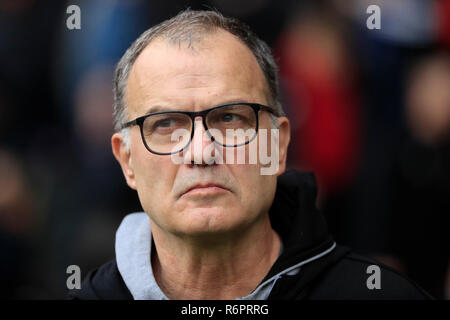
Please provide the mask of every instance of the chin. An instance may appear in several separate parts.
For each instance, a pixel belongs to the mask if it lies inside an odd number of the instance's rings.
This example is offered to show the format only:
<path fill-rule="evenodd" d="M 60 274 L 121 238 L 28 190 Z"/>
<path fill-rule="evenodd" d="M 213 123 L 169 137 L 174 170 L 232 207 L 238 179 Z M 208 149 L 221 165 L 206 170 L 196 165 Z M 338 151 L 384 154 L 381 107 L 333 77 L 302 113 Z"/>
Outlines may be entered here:
<path fill-rule="evenodd" d="M 217 236 L 221 234 L 226 234 L 235 231 L 244 221 L 243 217 L 239 217 L 233 210 L 215 207 L 210 208 L 192 208 L 184 210 L 182 214 L 184 216 L 179 221 L 179 227 L 181 232 L 186 235 L 195 236 Z"/>

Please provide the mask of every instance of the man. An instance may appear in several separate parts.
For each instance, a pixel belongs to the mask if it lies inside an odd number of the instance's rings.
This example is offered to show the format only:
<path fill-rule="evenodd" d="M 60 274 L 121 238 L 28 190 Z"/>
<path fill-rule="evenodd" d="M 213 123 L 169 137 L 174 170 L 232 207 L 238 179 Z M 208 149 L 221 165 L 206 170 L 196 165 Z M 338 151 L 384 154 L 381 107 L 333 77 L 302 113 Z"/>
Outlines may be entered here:
<path fill-rule="evenodd" d="M 383 266 L 374 289 L 366 271 L 368 267 L 376 263 L 350 253 L 348 249 L 337 246 L 326 230 L 325 222 L 314 206 L 315 199 L 314 180 L 311 175 L 285 171 L 287 149 L 290 139 L 289 120 L 284 116 L 278 97 L 276 65 L 267 46 L 238 21 L 226 18 L 216 12 L 187 10 L 142 34 L 123 56 L 117 67 L 115 78 L 115 102 L 116 132 L 112 138 L 113 153 L 122 168 L 127 184 L 137 192 L 144 211 L 126 216 L 116 233 L 116 259 L 87 274 L 80 291 L 70 292 L 71 299 L 264 299 L 428 298 L 427 294 L 412 283 Z M 258 161 L 250 161 L 257 154 Z"/>

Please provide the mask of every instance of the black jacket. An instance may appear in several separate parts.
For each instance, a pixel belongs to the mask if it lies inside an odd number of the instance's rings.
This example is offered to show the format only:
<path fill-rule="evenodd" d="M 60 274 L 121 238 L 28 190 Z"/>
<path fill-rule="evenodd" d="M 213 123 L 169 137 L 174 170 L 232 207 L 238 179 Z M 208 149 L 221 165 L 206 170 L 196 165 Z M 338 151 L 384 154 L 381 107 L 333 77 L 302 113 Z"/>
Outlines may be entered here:
<path fill-rule="evenodd" d="M 354 254 L 347 247 L 336 246 L 330 251 L 334 244 L 334 240 L 328 232 L 323 216 L 318 212 L 315 206 L 316 192 L 315 180 L 312 174 L 289 171 L 278 178 L 278 183 L 274 202 L 269 213 L 272 225 L 281 237 L 284 246 L 283 251 L 263 281 L 270 278 L 289 267 L 304 261 L 299 273 L 292 275 L 286 274 L 277 279 L 268 299 L 415 299 L 433 299 L 430 295 L 410 280 L 396 271 L 373 260 Z M 69 299 L 105 299 L 112 300 L 133 299 L 120 274 L 115 259 L 94 270 L 90 271 L 82 283 L 80 290 L 71 290 L 68 295 Z M 372 272 L 366 269 L 371 265 L 377 265 L 380 269 L 380 289 L 375 288 L 369 289 L 367 284 L 368 278 L 372 276 Z M 319 256 L 326 251 L 327 253 L 320 257 L 308 262 L 311 258 Z"/>

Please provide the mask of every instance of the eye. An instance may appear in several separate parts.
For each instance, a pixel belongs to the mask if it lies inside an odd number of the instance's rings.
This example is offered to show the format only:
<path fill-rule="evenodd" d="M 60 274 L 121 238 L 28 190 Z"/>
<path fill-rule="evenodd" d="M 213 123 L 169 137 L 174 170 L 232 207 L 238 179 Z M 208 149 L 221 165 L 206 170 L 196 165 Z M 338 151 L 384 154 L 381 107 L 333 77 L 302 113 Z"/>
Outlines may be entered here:
<path fill-rule="evenodd" d="M 169 128 L 176 125 L 176 119 L 172 118 L 165 118 L 167 119 L 158 120 L 154 125 L 155 129 L 160 128 Z"/>
<path fill-rule="evenodd" d="M 148 132 L 152 133 L 165 134 L 169 134 L 173 132 L 175 130 L 181 128 L 188 128 L 190 120 L 179 116 L 174 115 L 174 116 L 165 117 L 158 119 L 149 127 L 150 131 Z"/>
<path fill-rule="evenodd" d="M 230 122 L 239 121 L 241 117 L 239 115 L 231 113 L 226 113 L 222 115 L 221 116 L 220 120 L 223 122 Z"/>

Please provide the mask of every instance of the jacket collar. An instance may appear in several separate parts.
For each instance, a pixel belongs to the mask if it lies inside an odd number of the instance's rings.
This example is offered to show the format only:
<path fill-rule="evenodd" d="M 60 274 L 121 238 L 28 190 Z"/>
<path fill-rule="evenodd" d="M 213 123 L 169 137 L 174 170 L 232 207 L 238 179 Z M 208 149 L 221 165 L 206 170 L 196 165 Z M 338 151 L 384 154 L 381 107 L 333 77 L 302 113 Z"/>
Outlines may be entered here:
<path fill-rule="evenodd" d="M 316 195 L 316 182 L 313 174 L 309 173 L 293 171 L 289 171 L 278 177 L 277 188 L 273 204 L 270 209 L 269 214 L 272 226 L 276 232 L 280 235 L 284 246 L 283 252 L 272 267 L 268 274 L 263 281 L 268 279 L 287 268 L 317 256 L 333 247 L 335 245 L 332 237 L 328 232 L 327 226 L 324 217 L 320 214 L 315 205 Z"/>

